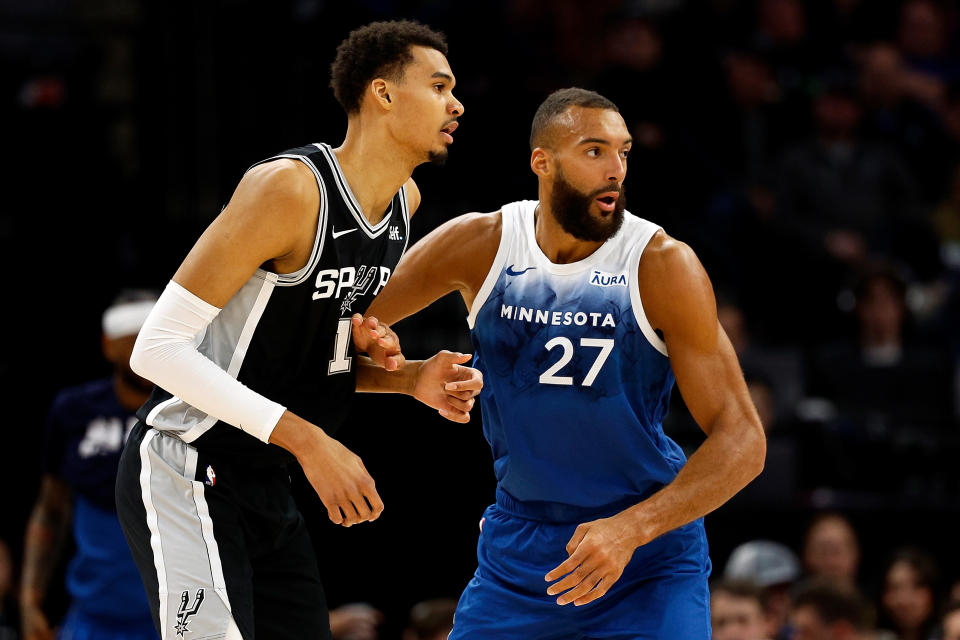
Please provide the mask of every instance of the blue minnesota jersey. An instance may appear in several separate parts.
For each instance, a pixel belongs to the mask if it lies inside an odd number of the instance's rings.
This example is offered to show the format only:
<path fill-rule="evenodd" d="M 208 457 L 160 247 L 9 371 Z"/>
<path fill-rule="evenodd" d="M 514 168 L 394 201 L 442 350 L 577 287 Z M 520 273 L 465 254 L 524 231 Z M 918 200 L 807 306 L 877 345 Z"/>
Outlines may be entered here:
<path fill-rule="evenodd" d="M 665 345 L 645 317 L 636 280 L 641 253 L 660 227 L 628 213 L 619 232 L 583 261 L 558 265 L 549 261 L 536 243 L 534 225 L 535 201 L 523 201 L 503 206 L 501 242 L 494 263 L 474 302 L 468 321 L 476 356 L 474 365 L 484 373 L 485 389 L 481 396 L 484 434 L 492 449 L 498 487 L 520 501 L 542 501 L 592 509 L 642 499 L 672 481 L 686 460 L 682 450 L 661 430 L 674 381 Z"/>

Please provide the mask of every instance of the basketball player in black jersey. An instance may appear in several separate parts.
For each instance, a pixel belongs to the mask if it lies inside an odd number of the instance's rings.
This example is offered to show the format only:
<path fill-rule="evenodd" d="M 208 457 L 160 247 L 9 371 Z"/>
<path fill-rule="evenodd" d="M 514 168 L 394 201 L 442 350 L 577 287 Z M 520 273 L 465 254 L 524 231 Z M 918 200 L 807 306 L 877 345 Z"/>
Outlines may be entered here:
<path fill-rule="evenodd" d="M 339 46 L 330 84 L 349 117 L 346 138 L 338 149 L 318 143 L 287 151 L 250 168 L 226 207 L 199 239 L 167 287 L 141 331 L 130 365 L 157 385 L 127 443 L 118 473 L 117 502 L 124 531 L 144 580 L 161 638 L 295 639 L 329 637 L 328 615 L 311 545 L 301 517 L 291 499 L 286 464 L 298 461 L 335 523 L 347 526 L 378 518 L 384 506 L 361 460 L 331 437 L 346 415 L 354 390 L 407 392 L 454 421 L 466 421 L 482 381 L 479 372 L 463 365 L 470 356 L 443 352 L 424 362 L 403 361 L 392 332 L 372 318 L 359 317 L 387 281 L 407 246 L 410 219 L 421 198 L 410 173 L 422 162 L 443 160 L 464 106 L 453 96 L 454 78 L 447 61 L 444 36 L 413 22 L 374 23 L 355 31 Z M 362 350 L 376 357 L 376 362 L 358 355 Z"/>

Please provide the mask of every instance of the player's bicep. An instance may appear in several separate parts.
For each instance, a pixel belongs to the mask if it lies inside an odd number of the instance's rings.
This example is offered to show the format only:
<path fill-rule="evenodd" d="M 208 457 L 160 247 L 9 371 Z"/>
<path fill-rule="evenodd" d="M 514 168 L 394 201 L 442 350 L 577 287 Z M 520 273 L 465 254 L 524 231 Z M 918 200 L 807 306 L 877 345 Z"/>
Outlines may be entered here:
<path fill-rule="evenodd" d="M 400 262 L 383 291 L 378 294 L 367 313 L 387 323 L 393 323 L 418 311 L 443 296 L 454 291 L 462 291 L 466 298 L 486 274 L 498 246 L 499 236 L 490 233 L 490 214 L 466 214 L 443 224 L 411 247 Z"/>
<path fill-rule="evenodd" d="M 173 277 L 175 282 L 209 304 L 221 308 L 264 262 L 281 257 L 292 250 L 302 222 L 310 214 L 310 207 L 318 204 L 304 185 L 300 173 L 294 166 L 279 161 L 255 168 L 244 176 L 227 206 L 202 234 Z"/>
<path fill-rule="evenodd" d="M 734 350 L 718 321 L 716 302 L 710 281 L 698 258 L 688 246 L 668 238 L 658 244 L 647 264 L 641 263 L 641 282 L 646 282 L 651 323 L 662 332 L 678 387 L 691 414 L 707 434 L 724 414 L 738 409 L 748 395 Z"/>

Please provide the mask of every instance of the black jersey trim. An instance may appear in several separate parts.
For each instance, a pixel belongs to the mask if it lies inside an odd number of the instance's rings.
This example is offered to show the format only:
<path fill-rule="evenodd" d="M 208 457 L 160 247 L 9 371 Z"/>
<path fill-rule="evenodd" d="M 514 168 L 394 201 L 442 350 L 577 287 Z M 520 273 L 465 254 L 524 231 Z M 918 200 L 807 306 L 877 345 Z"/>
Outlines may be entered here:
<path fill-rule="evenodd" d="M 318 263 L 323 250 L 328 213 L 328 197 L 325 183 L 316 166 L 307 156 L 295 154 L 280 154 L 265 161 L 281 158 L 293 159 L 301 161 L 311 169 L 317 182 L 320 195 L 320 202 L 317 229 L 313 247 L 310 257 L 304 267 L 294 272 L 286 274 L 277 274 L 277 286 L 295 286 L 307 280 Z"/>
<path fill-rule="evenodd" d="M 326 143 L 313 143 L 323 153 L 330 167 L 339 191 L 349 210 L 364 232 L 371 238 L 376 238 L 387 230 L 393 213 L 393 199 L 382 220 L 375 225 L 371 225 L 362 212 L 361 208 L 348 184 L 337 159 L 331 148 Z"/>

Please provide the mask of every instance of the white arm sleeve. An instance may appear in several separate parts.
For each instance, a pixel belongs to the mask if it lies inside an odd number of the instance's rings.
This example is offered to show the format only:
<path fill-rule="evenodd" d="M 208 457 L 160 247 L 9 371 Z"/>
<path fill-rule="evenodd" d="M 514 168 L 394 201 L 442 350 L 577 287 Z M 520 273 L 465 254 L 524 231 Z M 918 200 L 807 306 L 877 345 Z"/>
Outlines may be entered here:
<path fill-rule="evenodd" d="M 198 409 L 267 442 L 285 408 L 245 386 L 198 351 L 207 327 L 221 310 L 199 298 L 172 280 L 167 286 L 149 315 L 138 335 L 130 362 L 133 371 Z"/>

